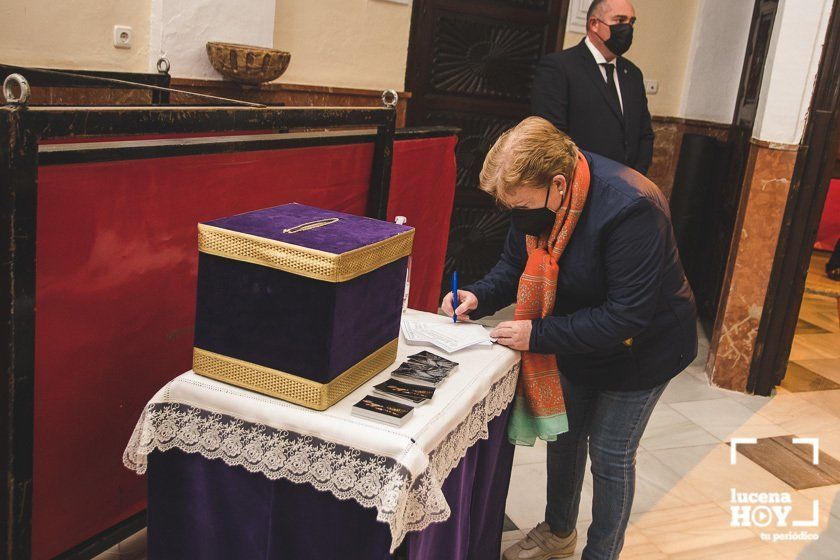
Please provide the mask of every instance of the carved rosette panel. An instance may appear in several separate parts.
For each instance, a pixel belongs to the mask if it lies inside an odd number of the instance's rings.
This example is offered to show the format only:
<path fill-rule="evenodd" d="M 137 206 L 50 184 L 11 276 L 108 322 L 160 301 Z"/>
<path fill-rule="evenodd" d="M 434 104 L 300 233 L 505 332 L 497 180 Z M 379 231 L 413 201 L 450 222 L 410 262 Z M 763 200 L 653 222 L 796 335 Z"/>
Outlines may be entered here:
<path fill-rule="evenodd" d="M 517 124 L 518 119 L 510 119 L 502 117 L 482 116 L 446 111 L 433 111 L 427 115 L 426 122 L 438 125 L 452 125 L 461 128 L 458 145 L 456 149 L 457 170 L 456 189 L 473 189 L 478 187 L 478 177 L 488 150 L 503 132 Z"/>
<path fill-rule="evenodd" d="M 441 15 L 436 18 L 431 73 L 431 85 L 433 90 L 446 93 L 489 96 L 524 102 L 528 101 L 537 62 L 541 55 L 544 36 L 544 28 L 498 23 L 483 23 L 448 15 Z"/>
<path fill-rule="evenodd" d="M 457 270 L 462 283 L 466 285 L 481 279 L 498 261 L 509 227 L 509 213 L 493 207 L 463 207 L 455 205 L 451 220 L 450 233 L 444 270 L 444 280 L 448 280 L 452 271 Z M 446 291 L 447 282 L 442 282 L 442 292 Z"/>

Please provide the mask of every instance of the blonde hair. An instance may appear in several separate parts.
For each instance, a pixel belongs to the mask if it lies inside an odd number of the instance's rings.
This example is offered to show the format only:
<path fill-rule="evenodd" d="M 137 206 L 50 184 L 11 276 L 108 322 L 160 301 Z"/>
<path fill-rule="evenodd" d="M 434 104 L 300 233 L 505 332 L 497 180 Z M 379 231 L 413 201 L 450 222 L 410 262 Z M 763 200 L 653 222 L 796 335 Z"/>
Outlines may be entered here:
<path fill-rule="evenodd" d="M 480 175 L 480 188 L 495 197 L 500 204 L 506 205 L 504 198 L 519 186 L 542 188 L 548 188 L 554 176 L 563 175 L 568 183 L 573 175 L 577 159 L 577 148 L 571 139 L 545 119 L 531 116 L 525 119 L 501 135 L 490 149 L 485 159 Z"/>

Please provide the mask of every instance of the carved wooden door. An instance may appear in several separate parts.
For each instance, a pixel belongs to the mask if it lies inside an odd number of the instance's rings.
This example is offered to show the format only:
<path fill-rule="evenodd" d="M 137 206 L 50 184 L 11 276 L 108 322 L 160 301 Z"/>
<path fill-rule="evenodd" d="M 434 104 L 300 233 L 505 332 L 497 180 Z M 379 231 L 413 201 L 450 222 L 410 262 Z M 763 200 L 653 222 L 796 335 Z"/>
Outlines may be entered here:
<path fill-rule="evenodd" d="M 498 259 L 508 227 L 508 214 L 499 210 L 489 196 L 478 190 L 478 175 L 487 151 L 501 133 L 529 114 L 531 87 L 537 63 L 541 55 L 561 49 L 569 0 L 414 0 L 405 89 L 412 92 L 407 119 L 409 126 L 430 125 L 453 125 L 462 129 L 456 153 L 458 169 L 456 192 L 444 275 L 457 269 L 464 284 L 472 282 L 485 274 Z"/>

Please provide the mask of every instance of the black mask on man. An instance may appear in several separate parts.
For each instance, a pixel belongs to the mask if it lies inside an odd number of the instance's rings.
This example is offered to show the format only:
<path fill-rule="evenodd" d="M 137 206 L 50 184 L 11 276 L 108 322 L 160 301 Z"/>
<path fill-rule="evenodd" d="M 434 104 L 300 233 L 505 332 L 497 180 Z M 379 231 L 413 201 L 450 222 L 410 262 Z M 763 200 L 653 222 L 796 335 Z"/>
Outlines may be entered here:
<path fill-rule="evenodd" d="M 610 38 L 604 41 L 605 46 L 613 53 L 617 56 L 620 56 L 627 52 L 631 46 L 633 38 L 633 26 L 629 23 L 620 23 L 609 25 L 610 31 Z"/>
<path fill-rule="evenodd" d="M 547 208 L 551 185 L 549 186 L 544 206 L 542 208 L 530 209 L 523 209 L 515 208 L 511 210 L 511 217 L 514 227 L 528 235 L 539 235 L 551 227 L 554 223 L 556 219 L 556 213 Z"/>

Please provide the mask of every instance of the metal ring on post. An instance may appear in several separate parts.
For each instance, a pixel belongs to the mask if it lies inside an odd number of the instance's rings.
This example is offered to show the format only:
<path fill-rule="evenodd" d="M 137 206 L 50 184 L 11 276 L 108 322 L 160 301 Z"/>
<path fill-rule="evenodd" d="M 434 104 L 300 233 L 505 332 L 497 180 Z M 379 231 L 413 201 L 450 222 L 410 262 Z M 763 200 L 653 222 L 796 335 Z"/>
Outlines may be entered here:
<path fill-rule="evenodd" d="M 159 73 L 168 73 L 171 67 L 170 61 L 165 57 L 160 57 L 157 62 L 156 66 Z"/>
<path fill-rule="evenodd" d="M 388 108 L 396 108 L 398 101 L 398 93 L 394 90 L 391 89 L 383 91 L 381 98 L 384 106 Z"/>
<path fill-rule="evenodd" d="M 25 105 L 28 101 L 31 92 L 29 84 L 25 77 L 17 73 L 13 73 L 6 77 L 3 83 L 3 92 L 6 102 L 10 104 Z M 13 89 L 13 84 L 17 84 L 20 90 L 20 95 L 16 96 Z"/>

